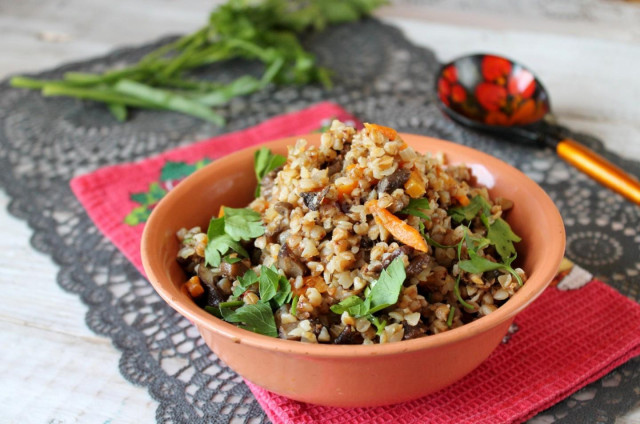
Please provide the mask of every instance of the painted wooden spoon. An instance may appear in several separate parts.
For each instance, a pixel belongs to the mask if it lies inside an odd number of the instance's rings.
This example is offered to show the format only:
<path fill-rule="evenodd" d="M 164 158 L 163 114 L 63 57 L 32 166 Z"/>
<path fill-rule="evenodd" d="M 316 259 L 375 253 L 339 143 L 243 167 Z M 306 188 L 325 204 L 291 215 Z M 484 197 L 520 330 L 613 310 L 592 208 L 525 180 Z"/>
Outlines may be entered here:
<path fill-rule="evenodd" d="M 574 140 L 564 137 L 562 129 L 557 125 L 551 112 L 550 99 L 544 87 L 531 71 L 520 64 L 504 57 L 486 54 L 475 54 L 459 58 L 442 66 L 436 78 L 436 90 L 441 110 L 459 124 L 511 140 L 523 141 L 550 146 L 564 160 L 600 183 L 625 197 L 640 206 L 640 181 L 610 162 L 592 150 Z"/>

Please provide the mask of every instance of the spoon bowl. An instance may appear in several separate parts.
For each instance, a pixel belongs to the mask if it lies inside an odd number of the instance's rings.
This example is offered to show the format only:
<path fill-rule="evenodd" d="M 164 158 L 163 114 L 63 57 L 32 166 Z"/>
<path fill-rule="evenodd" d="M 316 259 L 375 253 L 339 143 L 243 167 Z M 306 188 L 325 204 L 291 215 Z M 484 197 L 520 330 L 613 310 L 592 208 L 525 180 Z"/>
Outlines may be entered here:
<path fill-rule="evenodd" d="M 605 186 L 622 195 L 640 206 L 640 182 L 635 178 L 590 149 L 574 140 L 564 137 L 562 129 L 554 123 L 555 119 L 552 115 L 549 95 L 543 85 L 528 68 L 508 58 L 489 54 L 474 54 L 461 57 L 443 65 L 436 78 L 436 90 L 439 108 L 448 116 L 461 125 L 479 131 L 489 133 L 510 141 L 522 141 L 552 147 L 561 158 Z"/>
<path fill-rule="evenodd" d="M 476 54 L 458 59 L 444 66 L 441 70 L 437 83 L 438 96 L 447 113 L 458 120 L 467 122 L 471 125 L 479 125 L 500 128 L 535 124 L 542 120 L 550 111 L 550 102 L 546 90 L 532 72 L 520 64 L 499 56 L 483 54 Z"/>

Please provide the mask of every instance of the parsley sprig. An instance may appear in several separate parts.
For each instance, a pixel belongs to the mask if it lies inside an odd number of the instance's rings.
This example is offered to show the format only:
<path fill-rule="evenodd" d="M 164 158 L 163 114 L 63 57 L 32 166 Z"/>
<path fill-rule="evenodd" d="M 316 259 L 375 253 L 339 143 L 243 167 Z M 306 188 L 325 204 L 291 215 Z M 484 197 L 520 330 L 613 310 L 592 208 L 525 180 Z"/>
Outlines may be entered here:
<path fill-rule="evenodd" d="M 224 217 L 211 218 L 207 232 L 208 241 L 205 251 L 205 264 L 216 267 L 220 266 L 222 258 L 230 252 L 234 252 L 243 257 L 248 257 L 248 253 L 242 246 L 240 241 L 246 241 L 263 235 L 265 230 L 262 224 L 260 214 L 248 208 L 237 209 L 228 207 L 223 207 Z"/>
<path fill-rule="evenodd" d="M 42 96 L 65 96 L 105 103 L 117 121 L 126 121 L 130 108 L 169 110 L 197 117 L 221 126 L 225 124 L 224 118 L 212 108 L 225 104 L 236 97 L 262 90 L 271 83 L 282 84 L 303 84 L 319 82 L 328 87 L 331 83 L 328 70 L 318 65 L 315 56 L 304 48 L 299 37 L 310 30 L 323 30 L 326 26 L 358 20 L 386 2 L 381 0 L 229 0 L 211 13 L 207 24 L 193 33 L 160 47 L 144 56 L 140 61 L 130 66 L 101 73 L 66 72 L 60 80 L 43 80 L 18 76 L 11 79 L 11 86 L 42 91 Z M 243 75 L 230 82 L 195 78 L 192 70 L 213 64 L 240 58 L 260 62 L 265 66 L 261 76 Z"/>
<path fill-rule="evenodd" d="M 458 248 L 458 258 L 460 259 L 461 247 L 464 239 L 469 257 L 467 260 L 459 260 L 459 268 L 470 273 L 479 274 L 488 271 L 502 269 L 507 271 L 514 276 L 520 285 L 524 284 L 518 273 L 510 265 L 518 256 L 513 242 L 518 242 L 522 239 L 514 233 L 507 222 L 500 217 L 491 222 L 489 218 L 490 214 L 490 205 L 482 196 L 476 195 L 467 206 L 452 208 L 449 213 L 453 220 L 459 223 L 471 221 L 478 216 L 487 230 L 487 238 L 475 238 L 471 236 L 469 226 L 464 226 L 465 235 Z M 479 250 L 488 245 L 493 245 L 503 262 L 494 262 L 479 255 Z"/>
<path fill-rule="evenodd" d="M 255 197 L 259 197 L 261 192 L 261 182 L 266 175 L 270 172 L 285 164 L 286 162 L 286 157 L 281 155 L 272 153 L 270 149 L 263 147 L 254 153 L 254 167 L 257 180 L 257 186 L 255 192 Z"/>
<path fill-rule="evenodd" d="M 373 315 L 379 311 L 397 303 L 403 283 L 406 277 L 406 273 L 402 259 L 398 257 L 392 261 L 386 269 L 382 271 L 378 280 L 374 282 L 366 289 L 364 299 L 356 295 L 351 296 L 334 305 L 330 308 L 335 314 L 341 314 L 346 311 L 353 317 L 358 318 L 365 317 L 375 325 L 378 330 L 378 334 L 383 330 L 386 325 L 386 321 L 381 321 Z"/>
<path fill-rule="evenodd" d="M 254 304 L 246 304 L 241 300 L 232 300 L 220 304 L 219 308 L 211 307 L 204 308 L 210 313 L 228 322 L 240 324 L 240 327 L 257 333 L 273 337 L 278 337 L 277 327 L 275 323 L 274 311 L 285 304 L 293 303 L 293 295 L 290 282 L 285 276 L 279 274 L 276 268 L 261 265 L 259 276 L 254 270 L 249 269 L 243 276 L 239 277 L 233 291 L 232 298 L 237 299 L 253 285 L 258 284 L 259 301 Z"/>

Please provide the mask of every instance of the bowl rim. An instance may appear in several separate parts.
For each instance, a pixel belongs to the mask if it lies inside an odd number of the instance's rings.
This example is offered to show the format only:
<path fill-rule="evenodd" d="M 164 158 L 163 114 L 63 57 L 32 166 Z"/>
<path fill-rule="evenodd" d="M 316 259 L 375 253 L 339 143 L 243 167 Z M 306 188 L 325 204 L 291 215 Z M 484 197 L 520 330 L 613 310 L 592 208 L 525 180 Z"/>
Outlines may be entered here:
<path fill-rule="evenodd" d="M 275 338 L 245 330 L 211 315 L 182 293 L 170 282 L 165 285 L 150 263 L 149 253 L 153 251 L 153 229 L 161 223 L 162 215 L 173 197 L 179 197 L 181 192 L 188 191 L 191 184 L 183 184 L 188 181 L 208 180 L 208 176 L 217 167 L 227 163 L 232 163 L 251 152 L 263 147 L 273 148 L 291 145 L 301 137 L 312 143 L 321 136 L 317 133 L 283 138 L 245 148 L 216 160 L 192 174 L 170 191 L 154 208 L 144 228 L 141 241 L 142 263 L 148 279 L 156 291 L 170 306 L 197 326 L 201 333 L 205 329 L 237 343 L 251 346 L 255 348 L 321 358 L 336 358 L 380 356 L 414 352 L 462 341 L 480 334 L 512 318 L 537 298 L 546 288 L 556 273 L 564 254 L 566 240 L 564 225 L 560 214 L 552 200 L 541 187 L 519 170 L 495 157 L 475 149 L 452 142 L 416 134 L 399 133 L 401 137 L 411 146 L 424 142 L 435 144 L 435 148 L 421 151 L 440 152 L 447 153 L 447 148 L 455 150 L 457 155 L 472 156 L 475 163 L 481 164 L 490 169 L 495 166 L 507 167 L 509 175 L 518 178 L 519 186 L 526 192 L 535 193 L 542 207 L 549 211 L 549 230 L 560 236 L 560 243 L 549 245 L 540 261 L 545 265 L 535 269 L 521 289 L 508 301 L 490 314 L 457 328 L 441 333 L 395 343 L 363 345 L 312 344 Z"/>

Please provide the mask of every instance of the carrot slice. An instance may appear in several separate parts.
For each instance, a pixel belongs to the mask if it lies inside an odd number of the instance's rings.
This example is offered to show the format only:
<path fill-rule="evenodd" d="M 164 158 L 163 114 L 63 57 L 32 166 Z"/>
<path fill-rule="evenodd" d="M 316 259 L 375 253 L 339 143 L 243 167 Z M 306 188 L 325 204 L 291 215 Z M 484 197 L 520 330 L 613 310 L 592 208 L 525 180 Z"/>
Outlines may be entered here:
<path fill-rule="evenodd" d="M 196 298 L 200 296 L 204 293 L 204 290 L 201 284 L 200 280 L 198 276 L 192 276 L 185 284 L 185 286 L 189 294 L 192 298 Z"/>
<path fill-rule="evenodd" d="M 219 209 L 218 216 L 218 218 L 224 217 L 224 205 L 221 205 Z"/>
<path fill-rule="evenodd" d="M 429 248 L 424 238 L 419 231 L 409 225 L 394 215 L 386 209 L 379 206 L 376 200 L 371 200 L 366 202 L 365 206 L 374 216 L 377 223 L 382 224 L 383 227 L 399 241 L 420 251 L 424 252 L 428 252 Z"/>
<path fill-rule="evenodd" d="M 464 194 L 459 192 L 453 197 L 459 202 L 461 206 L 467 206 L 470 202 L 469 198 Z"/>
<path fill-rule="evenodd" d="M 321 294 L 327 291 L 328 287 L 326 283 L 322 277 L 318 276 L 307 276 L 303 278 L 303 283 L 302 287 L 298 288 L 292 287 L 292 290 L 294 294 L 299 296 L 305 293 L 308 288 L 315 287 Z"/>
<path fill-rule="evenodd" d="M 423 180 L 418 171 L 415 168 L 411 173 L 409 178 L 404 186 L 406 193 L 411 197 L 415 199 L 420 198 L 424 195 L 426 191 L 425 184 Z"/>
<path fill-rule="evenodd" d="M 396 139 L 397 135 L 398 135 L 396 130 L 392 128 L 376 124 L 366 123 L 364 123 L 365 128 L 369 131 L 377 131 L 382 133 L 388 140 L 392 141 Z"/>

